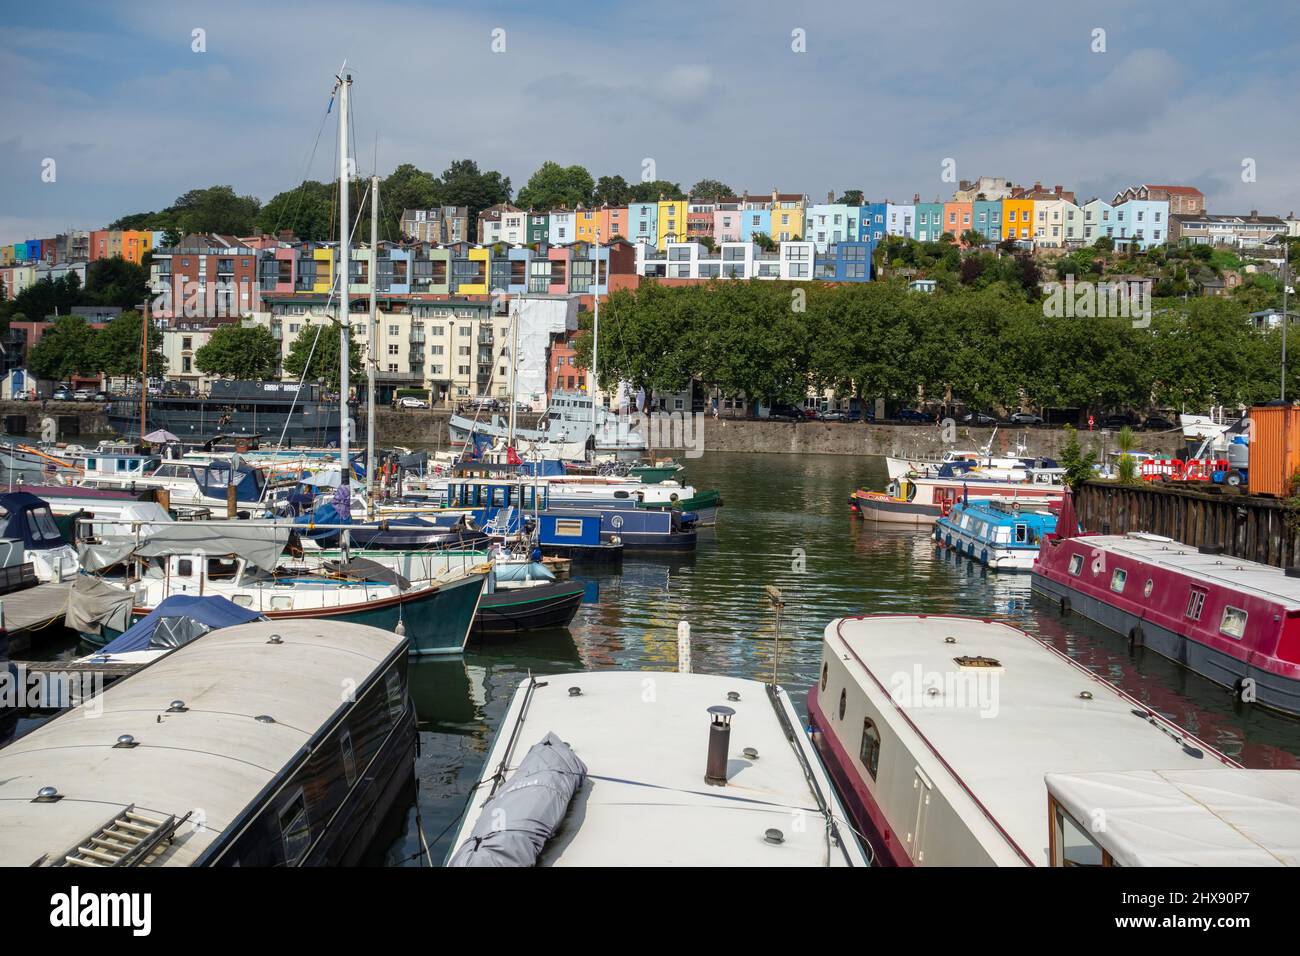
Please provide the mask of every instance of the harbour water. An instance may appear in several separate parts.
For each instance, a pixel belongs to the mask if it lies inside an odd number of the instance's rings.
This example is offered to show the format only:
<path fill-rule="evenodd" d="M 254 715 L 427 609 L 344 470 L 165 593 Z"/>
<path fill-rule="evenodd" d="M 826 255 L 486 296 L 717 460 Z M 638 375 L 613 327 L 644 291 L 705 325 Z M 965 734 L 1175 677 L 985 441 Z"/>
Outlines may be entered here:
<path fill-rule="evenodd" d="M 951 613 L 1004 618 L 1053 645 L 1248 767 L 1300 768 L 1300 739 L 1296 721 L 1259 710 L 1235 710 L 1229 693 L 1153 654 L 1130 655 L 1126 640 L 1076 616 L 1062 619 L 1054 605 L 1031 595 L 1028 575 L 998 575 L 935 548 L 926 533 L 877 529 L 850 515 L 845 499 L 854 487 L 885 484 L 884 459 L 841 456 L 709 454 L 687 463 L 686 479 L 698 488 L 719 488 L 726 502 L 716 528 L 702 530 L 696 554 L 680 559 L 627 559 L 620 573 L 584 576 L 589 594 L 570 628 L 471 648 L 462 660 L 411 661 L 411 684 L 421 724 L 415 789 L 372 852 L 373 863 L 424 866 L 421 831 L 435 863 L 440 864 L 512 693 L 527 675 L 611 668 L 676 669 L 678 622 L 690 621 L 694 670 L 769 680 L 779 645 L 778 679 L 794 694 L 799 710 L 819 667 L 821 630 L 834 617 L 866 613 Z M 779 642 L 764 585 L 780 587 L 786 603 Z"/>

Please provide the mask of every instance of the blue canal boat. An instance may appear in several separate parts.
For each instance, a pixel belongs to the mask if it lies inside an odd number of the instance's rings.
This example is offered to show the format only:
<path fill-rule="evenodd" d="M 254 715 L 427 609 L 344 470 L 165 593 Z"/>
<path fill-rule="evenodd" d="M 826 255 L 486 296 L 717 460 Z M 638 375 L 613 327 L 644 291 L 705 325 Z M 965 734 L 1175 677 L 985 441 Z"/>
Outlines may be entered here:
<path fill-rule="evenodd" d="M 1031 569 L 1038 555 L 1042 539 L 1056 530 L 1057 515 L 1046 503 L 1027 504 L 1013 499 L 971 500 L 967 498 L 958 501 L 936 520 L 934 538 L 941 546 L 951 548 L 995 570 L 1026 571 Z"/>

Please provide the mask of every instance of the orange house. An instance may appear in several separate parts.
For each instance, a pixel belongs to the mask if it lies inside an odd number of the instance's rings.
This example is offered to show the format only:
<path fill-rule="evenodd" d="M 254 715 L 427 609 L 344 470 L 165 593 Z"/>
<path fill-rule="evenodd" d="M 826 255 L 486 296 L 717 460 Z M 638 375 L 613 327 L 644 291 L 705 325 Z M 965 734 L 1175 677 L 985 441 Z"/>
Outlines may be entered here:
<path fill-rule="evenodd" d="M 628 238 L 629 225 L 628 207 L 613 207 L 603 206 L 597 213 L 597 221 L 600 232 L 600 242 L 607 243 L 617 237 Z"/>
<path fill-rule="evenodd" d="M 973 202 L 945 202 L 943 212 L 943 231 L 950 234 L 960 245 L 962 234 L 973 228 Z"/>
<path fill-rule="evenodd" d="M 575 241 L 582 242 L 596 242 L 595 232 L 599 225 L 599 210 L 578 208 L 574 213 L 575 229 Z"/>
<path fill-rule="evenodd" d="M 1002 200 L 1003 239 L 1031 240 L 1034 234 L 1034 201 L 1030 199 L 1015 199 L 1007 198 Z"/>

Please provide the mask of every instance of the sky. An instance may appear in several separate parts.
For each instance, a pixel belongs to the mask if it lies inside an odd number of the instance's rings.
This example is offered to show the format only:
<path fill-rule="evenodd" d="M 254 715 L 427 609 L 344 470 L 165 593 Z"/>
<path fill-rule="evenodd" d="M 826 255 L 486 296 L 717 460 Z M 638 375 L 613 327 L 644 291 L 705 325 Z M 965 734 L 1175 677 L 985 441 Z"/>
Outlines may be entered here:
<path fill-rule="evenodd" d="M 439 174 L 453 159 L 469 158 L 509 176 L 516 191 L 545 159 L 635 181 L 647 173 L 688 187 L 702 178 L 720 179 L 739 192 L 804 192 L 816 202 L 856 187 L 872 201 L 952 198 L 946 168 L 960 180 L 989 175 L 1074 190 L 1081 201 L 1143 182 L 1199 186 L 1211 212 L 1300 212 L 1300 3 L 1104 0 L 1070 3 L 963 2 L 879 3 L 865 1 L 549 3 L 260 2 L 111 4 L 64 0 L 7 8 L 0 38 L 0 243 L 101 226 L 123 214 L 164 208 L 187 189 L 225 183 L 265 201 L 303 179 L 336 176 L 334 115 L 323 121 L 335 73 L 348 61 L 359 171 L 385 174 L 405 161 Z"/>

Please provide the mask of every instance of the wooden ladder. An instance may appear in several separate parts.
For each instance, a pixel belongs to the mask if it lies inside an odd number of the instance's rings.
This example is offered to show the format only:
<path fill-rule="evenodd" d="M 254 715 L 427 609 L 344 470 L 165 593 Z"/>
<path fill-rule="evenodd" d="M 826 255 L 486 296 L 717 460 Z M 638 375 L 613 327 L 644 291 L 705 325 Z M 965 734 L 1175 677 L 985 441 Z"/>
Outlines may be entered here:
<path fill-rule="evenodd" d="M 174 814 L 161 820 L 137 811 L 132 803 L 84 839 L 64 856 L 64 865 L 87 867 L 126 867 L 146 865 L 161 851 L 162 844 L 171 842 L 177 828 L 189 818 L 192 812 L 178 819 Z"/>

